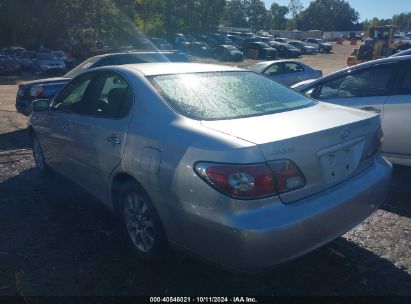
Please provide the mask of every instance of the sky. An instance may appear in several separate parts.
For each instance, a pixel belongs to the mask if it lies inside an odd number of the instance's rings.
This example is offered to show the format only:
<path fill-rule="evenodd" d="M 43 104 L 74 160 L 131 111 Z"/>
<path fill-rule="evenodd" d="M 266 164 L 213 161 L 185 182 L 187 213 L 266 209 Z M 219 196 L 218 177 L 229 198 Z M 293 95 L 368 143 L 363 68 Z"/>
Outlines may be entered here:
<path fill-rule="evenodd" d="M 404 12 L 411 12 L 411 0 L 393 0 L 389 1 L 385 0 L 347 0 L 351 6 L 359 12 L 360 16 L 360 21 L 367 19 L 371 19 L 374 17 L 381 19 L 391 18 L 394 14 L 398 14 Z M 288 6 L 289 0 L 264 0 L 267 8 L 269 8 L 273 2 L 283 5 Z M 301 1 L 305 9 L 312 0 L 301 0 Z"/>

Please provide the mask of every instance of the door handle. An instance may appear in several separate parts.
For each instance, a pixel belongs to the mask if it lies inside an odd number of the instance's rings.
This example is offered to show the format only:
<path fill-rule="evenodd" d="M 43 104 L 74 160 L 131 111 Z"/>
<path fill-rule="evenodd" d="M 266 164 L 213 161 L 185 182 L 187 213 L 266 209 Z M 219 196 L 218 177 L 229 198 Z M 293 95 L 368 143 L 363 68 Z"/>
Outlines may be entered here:
<path fill-rule="evenodd" d="M 62 128 L 63 130 L 67 132 L 71 131 L 71 129 L 72 129 L 70 124 L 65 124 L 67 125 L 63 125 Z"/>
<path fill-rule="evenodd" d="M 121 142 L 121 140 L 114 134 L 112 135 L 108 137 L 107 136 L 107 141 L 113 144 L 113 145 L 120 144 Z"/>
<path fill-rule="evenodd" d="M 381 113 L 381 110 L 373 107 L 364 107 L 360 109 L 363 110 L 371 112 L 380 113 Z"/>

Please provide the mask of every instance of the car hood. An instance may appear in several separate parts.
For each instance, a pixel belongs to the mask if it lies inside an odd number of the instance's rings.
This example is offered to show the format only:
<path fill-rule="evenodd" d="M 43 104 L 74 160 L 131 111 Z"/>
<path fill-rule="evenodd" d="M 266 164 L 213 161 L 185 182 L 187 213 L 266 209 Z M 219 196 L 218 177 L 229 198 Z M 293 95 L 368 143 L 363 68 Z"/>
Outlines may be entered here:
<path fill-rule="evenodd" d="M 325 129 L 335 128 L 339 126 L 349 124 L 375 116 L 375 114 L 351 108 L 320 102 L 318 104 L 306 108 L 273 114 L 254 117 L 227 120 L 211 121 L 202 121 L 201 124 L 206 127 L 247 141 L 256 144 L 263 144 L 275 141 L 280 141 L 289 138 L 297 137 L 308 134 L 319 132 Z"/>
<path fill-rule="evenodd" d="M 331 44 L 327 43 L 321 43 L 321 45 L 326 46 L 331 46 Z"/>
<path fill-rule="evenodd" d="M 305 45 L 304 48 L 306 49 L 310 49 L 315 50 L 315 48 L 311 46 Z"/>
<path fill-rule="evenodd" d="M 70 81 L 72 79 L 70 78 L 59 77 L 56 77 L 52 78 L 41 79 L 30 81 L 24 82 L 21 84 L 22 86 L 39 84 L 43 84 L 60 83 L 66 83 Z"/>

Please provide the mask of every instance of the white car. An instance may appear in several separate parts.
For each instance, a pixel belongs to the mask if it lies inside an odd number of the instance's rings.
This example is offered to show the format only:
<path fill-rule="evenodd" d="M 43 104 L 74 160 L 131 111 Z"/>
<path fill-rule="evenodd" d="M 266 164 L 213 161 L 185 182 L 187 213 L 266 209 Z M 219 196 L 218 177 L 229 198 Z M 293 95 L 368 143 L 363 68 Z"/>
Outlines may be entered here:
<path fill-rule="evenodd" d="M 296 85 L 296 90 L 304 93 L 315 99 L 331 103 L 358 108 L 368 111 L 380 113 L 382 121 L 382 128 L 384 135 L 384 140 L 382 150 L 383 154 L 394 164 L 411 166 L 411 56 L 400 56 L 387 58 L 368 62 L 345 69 L 314 81 L 306 85 Z"/>

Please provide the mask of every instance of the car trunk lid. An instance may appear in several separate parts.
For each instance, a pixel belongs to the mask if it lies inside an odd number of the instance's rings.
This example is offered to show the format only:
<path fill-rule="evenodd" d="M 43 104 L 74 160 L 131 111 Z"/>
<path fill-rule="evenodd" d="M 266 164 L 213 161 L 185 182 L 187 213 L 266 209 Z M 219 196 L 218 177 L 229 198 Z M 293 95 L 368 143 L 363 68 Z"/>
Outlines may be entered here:
<path fill-rule="evenodd" d="M 262 116 L 230 120 L 214 121 L 202 121 L 203 126 L 255 143 L 259 148 L 267 162 L 284 159 L 292 160 L 304 175 L 306 182 L 304 187 L 280 195 L 283 202 L 288 203 L 324 190 L 347 179 L 369 165 L 373 159 L 367 159 L 366 155 L 374 134 L 380 124 L 378 116 L 370 113 L 349 108 L 324 103 L 320 103 L 314 106 L 302 109 Z"/>

